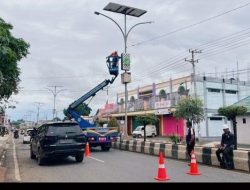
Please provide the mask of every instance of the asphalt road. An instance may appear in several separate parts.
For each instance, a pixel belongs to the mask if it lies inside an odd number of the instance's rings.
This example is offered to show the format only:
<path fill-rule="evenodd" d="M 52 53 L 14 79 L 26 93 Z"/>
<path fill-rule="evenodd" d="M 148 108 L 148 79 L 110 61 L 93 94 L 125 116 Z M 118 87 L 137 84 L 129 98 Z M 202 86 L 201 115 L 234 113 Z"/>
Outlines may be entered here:
<path fill-rule="evenodd" d="M 38 166 L 37 161 L 29 159 L 29 144 L 22 144 L 22 135 L 19 139 L 15 139 L 13 144 L 12 140 L 10 141 L 6 156 L 5 164 L 7 168 L 6 182 L 88 182 L 159 182 L 154 179 L 158 170 L 158 157 L 149 155 L 112 149 L 108 152 L 102 152 L 97 148 L 91 151 L 91 157 L 85 158 L 82 163 L 76 163 L 74 158 L 70 157 L 66 159 L 57 161 L 50 161 L 44 166 Z M 250 174 L 236 171 L 231 171 L 203 165 L 199 165 L 199 169 L 202 175 L 198 176 L 192 176 L 185 174 L 189 169 L 187 162 L 179 161 L 171 159 L 165 159 L 165 166 L 170 180 L 166 183 L 173 182 L 250 182 Z"/>

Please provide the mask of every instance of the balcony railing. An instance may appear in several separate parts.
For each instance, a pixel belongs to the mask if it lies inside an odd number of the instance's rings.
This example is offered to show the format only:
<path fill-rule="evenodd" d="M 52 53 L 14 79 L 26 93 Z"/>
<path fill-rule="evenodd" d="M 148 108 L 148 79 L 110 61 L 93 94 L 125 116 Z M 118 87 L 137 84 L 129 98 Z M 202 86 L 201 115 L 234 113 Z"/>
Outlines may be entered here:
<path fill-rule="evenodd" d="M 161 98 L 158 96 L 145 98 L 143 99 L 138 99 L 134 101 L 128 101 L 128 112 L 147 111 L 152 110 L 163 109 L 173 107 L 175 107 L 180 100 L 181 98 L 179 94 L 178 93 L 174 93 L 170 96 L 165 97 L 167 98 Z M 124 113 L 125 111 L 125 104 L 117 103 L 119 104 L 115 104 L 113 109 L 112 110 L 108 110 L 102 113 L 102 115 L 109 115 L 115 113 Z"/>

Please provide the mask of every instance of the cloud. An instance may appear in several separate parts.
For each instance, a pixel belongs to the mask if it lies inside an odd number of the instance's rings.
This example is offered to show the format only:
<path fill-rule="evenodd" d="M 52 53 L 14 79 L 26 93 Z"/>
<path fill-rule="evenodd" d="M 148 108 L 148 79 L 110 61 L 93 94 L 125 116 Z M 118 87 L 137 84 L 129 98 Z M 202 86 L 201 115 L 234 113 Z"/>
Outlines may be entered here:
<path fill-rule="evenodd" d="M 22 71 L 20 87 L 23 87 L 18 95 L 12 97 L 19 102 L 17 109 L 8 111 L 11 119 L 17 119 L 21 117 L 29 110 L 37 111 L 33 103 L 39 101 L 43 102 L 43 112 L 49 114 L 46 116 L 51 117 L 53 105 L 53 96 L 45 87 L 56 85 L 62 85 L 62 89 L 68 89 L 57 96 L 57 109 L 61 110 L 104 80 L 110 78 L 105 61 L 106 56 L 116 49 L 120 54 L 124 49 L 124 44 L 121 33 L 114 23 L 104 17 L 95 15 L 93 11 L 100 11 L 115 19 L 123 27 L 124 15 L 103 11 L 103 7 L 110 2 L 106 0 L 101 1 L 97 0 L 88 1 L 78 0 L 34 0 L 1 0 L 0 7 L 0 15 L 6 22 L 10 22 L 14 27 L 12 34 L 22 38 L 30 43 L 30 54 L 18 64 Z M 246 1 L 234 1 L 228 0 L 214 1 L 204 1 L 194 0 L 190 1 L 178 0 L 160 0 L 150 1 L 119 0 L 115 2 L 148 10 L 146 14 L 139 18 L 128 17 L 128 28 L 139 22 L 154 21 L 153 24 L 140 25 L 132 30 L 128 38 L 128 51 L 131 55 L 132 65 L 132 83 L 128 85 L 129 89 L 155 82 L 161 82 L 170 78 L 184 75 L 191 72 L 191 65 L 184 61 L 184 57 L 191 58 L 188 49 L 198 47 L 203 44 L 244 29 L 249 27 L 248 19 L 250 15 L 249 6 L 243 8 L 212 20 L 167 36 L 131 47 L 131 44 L 141 42 L 195 23 L 246 3 Z M 249 60 L 249 44 L 236 48 L 231 42 L 231 49 L 225 46 L 213 47 L 215 56 L 202 56 L 211 51 L 211 47 L 203 46 L 203 53 L 197 57 L 201 60 L 197 65 L 197 72 L 215 72 L 215 66 L 218 72 L 236 69 L 236 56 L 239 62 L 240 68 L 246 68 Z M 125 91 L 119 76 L 109 89 L 109 101 L 116 101 L 116 93 Z M 105 90 L 97 94 L 89 104 L 95 110 L 105 104 L 107 97 Z M 242 79 L 246 79 L 246 75 L 241 74 Z M 183 61 L 174 62 L 183 57 Z M 241 45 L 248 42 L 246 41 L 239 44 Z"/>

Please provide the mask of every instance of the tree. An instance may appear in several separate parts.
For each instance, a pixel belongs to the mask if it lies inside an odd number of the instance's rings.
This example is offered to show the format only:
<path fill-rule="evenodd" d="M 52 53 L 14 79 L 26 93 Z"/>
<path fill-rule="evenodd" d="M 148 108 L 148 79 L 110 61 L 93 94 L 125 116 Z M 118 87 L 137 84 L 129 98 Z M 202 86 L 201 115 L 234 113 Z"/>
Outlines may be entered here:
<path fill-rule="evenodd" d="M 81 104 L 74 110 L 81 115 L 85 116 L 89 116 L 90 112 L 91 114 L 92 109 L 85 103 Z"/>
<path fill-rule="evenodd" d="M 0 74 L 0 100 L 4 99 L 8 100 L 10 96 L 14 93 L 17 94 L 18 92 L 18 85 L 20 81 L 19 77 L 20 73 L 20 69 L 17 64 L 22 58 L 26 57 L 29 52 L 28 53 L 29 44 L 22 39 L 20 38 L 16 38 L 12 35 L 10 31 L 13 27 L 11 24 L 7 23 L 1 18 L 0 19 Z"/>
<path fill-rule="evenodd" d="M 181 95 L 186 95 L 186 90 L 184 86 L 180 85 L 178 89 L 178 94 Z"/>
<path fill-rule="evenodd" d="M 130 102 L 134 103 L 135 101 L 135 100 L 134 96 L 131 96 L 130 98 Z"/>
<path fill-rule="evenodd" d="M 92 110 L 86 103 L 82 103 L 84 104 L 80 104 L 77 108 L 76 106 L 75 111 L 76 112 L 80 115 L 86 116 L 90 116 L 88 115 L 90 114 Z M 69 119 L 71 118 L 71 117 L 67 111 L 68 110 L 64 109 L 63 112 L 65 116 Z"/>
<path fill-rule="evenodd" d="M 125 99 L 121 98 L 120 103 L 122 106 L 124 104 L 124 100 Z"/>
<path fill-rule="evenodd" d="M 166 99 L 167 96 L 165 90 L 161 89 L 159 93 L 159 98 L 162 99 Z"/>
<path fill-rule="evenodd" d="M 224 116 L 228 118 L 232 121 L 233 125 L 233 128 L 235 140 L 235 150 L 237 150 L 237 127 L 236 116 L 244 115 L 247 111 L 247 108 L 243 106 L 228 106 L 226 107 L 220 107 L 218 110 L 218 112 L 219 114 Z"/>
<path fill-rule="evenodd" d="M 20 120 L 10 122 L 11 125 L 17 127 L 15 128 L 20 128 L 20 125 L 26 122 L 22 119 L 18 119 Z"/>
<path fill-rule="evenodd" d="M 56 121 L 60 121 L 62 120 L 58 117 L 56 117 L 52 120 Z"/>
<path fill-rule="evenodd" d="M 191 122 L 192 125 L 197 124 L 201 122 L 204 118 L 203 105 L 202 101 L 198 98 L 187 97 L 178 102 L 176 109 L 174 113 L 174 118 L 175 116 L 178 120 L 179 119 L 183 118 L 187 120 L 187 122 Z"/>
<path fill-rule="evenodd" d="M 1 105 L 0 108 L 0 115 L 4 115 L 5 114 L 5 110 L 4 109 Z"/>
<path fill-rule="evenodd" d="M 112 117 L 108 123 L 108 127 L 115 128 L 119 129 L 117 130 L 120 131 L 119 128 L 119 124 L 116 118 L 114 117 Z"/>
<path fill-rule="evenodd" d="M 107 120 L 103 120 L 101 119 L 96 121 L 99 127 L 102 127 L 103 125 L 108 123 L 108 121 Z"/>
<path fill-rule="evenodd" d="M 144 126 L 144 143 L 146 140 L 146 125 L 150 124 L 154 124 L 157 123 L 158 119 L 159 120 L 157 116 L 153 114 L 146 114 L 142 115 L 136 116 L 136 121 L 140 124 Z"/>

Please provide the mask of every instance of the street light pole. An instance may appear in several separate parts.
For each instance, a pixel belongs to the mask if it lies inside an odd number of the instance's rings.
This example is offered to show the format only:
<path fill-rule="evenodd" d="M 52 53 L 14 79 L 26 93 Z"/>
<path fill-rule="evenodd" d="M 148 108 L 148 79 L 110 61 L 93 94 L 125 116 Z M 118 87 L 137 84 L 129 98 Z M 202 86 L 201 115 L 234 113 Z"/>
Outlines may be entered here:
<path fill-rule="evenodd" d="M 56 112 L 56 107 L 55 109 L 56 105 L 55 107 L 56 99 L 57 94 L 65 90 L 66 89 L 62 89 L 58 91 L 57 92 L 57 87 L 62 87 L 64 86 L 60 86 L 54 85 L 56 86 L 48 86 L 50 87 L 54 87 L 54 91 L 49 88 L 45 88 L 48 90 L 53 94 L 54 101 L 53 102 L 53 116 L 52 120 L 54 120 Z"/>
<path fill-rule="evenodd" d="M 93 12 L 97 15 L 101 15 L 109 19 L 116 24 L 119 29 L 121 32 L 123 36 L 124 42 L 124 53 L 127 53 L 127 42 L 128 36 L 133 28 L 134 28 L 139 25 L 145 24 L 149 24 L 153 23 L 152 21 L 146 22 L 141 22 L 134 25 L 127 31 L 127 21 L 126 16 L 127 18 L 127 12 L 123 13 L 124 15 L 124 31 L 121 27 L 115 20 L 108 16 L 99 12 Z M 126 137 L 128 136 L 127 129 L 127 104 L 128 98 L 127 83 L 125 83 L 125 126 L 123 130 L 124 134 L 124 137 Z M 126 70 L 125 73 L 127 72 Z"/>
<path fill-rule="evenodd" d="M 39 121 L 39 116 L 40 106 L 43 104 L 40 102 L 35 102 L 35 103 L 37 106 L 38 111 L 37 112 L 37 125 Z"/>

